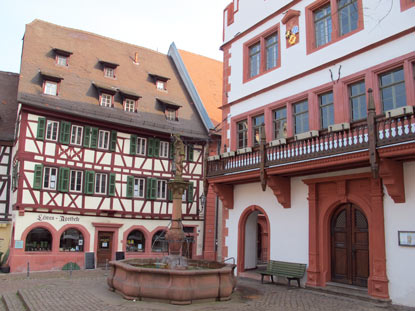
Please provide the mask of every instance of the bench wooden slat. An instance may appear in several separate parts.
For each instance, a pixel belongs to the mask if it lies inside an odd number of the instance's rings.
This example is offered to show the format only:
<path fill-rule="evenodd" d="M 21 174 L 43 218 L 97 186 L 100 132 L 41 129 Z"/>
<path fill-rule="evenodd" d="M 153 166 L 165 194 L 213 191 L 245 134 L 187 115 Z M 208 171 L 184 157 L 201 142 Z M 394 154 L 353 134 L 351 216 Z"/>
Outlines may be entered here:
<path fill-rule="evenodd" d="M 306 269 L 306 264 L 287 262 L 271 260 L 267 263 L 267 269 L 260 272 L 261 276 L 261 281 L 263 282 L 264 275 L 270 275 L 273 283 L 273 276 L 282 276 L 287 278 L 289 282 L 293 279 L 297 281 L 300 288 L 300 279 L 304 276 Z"/>

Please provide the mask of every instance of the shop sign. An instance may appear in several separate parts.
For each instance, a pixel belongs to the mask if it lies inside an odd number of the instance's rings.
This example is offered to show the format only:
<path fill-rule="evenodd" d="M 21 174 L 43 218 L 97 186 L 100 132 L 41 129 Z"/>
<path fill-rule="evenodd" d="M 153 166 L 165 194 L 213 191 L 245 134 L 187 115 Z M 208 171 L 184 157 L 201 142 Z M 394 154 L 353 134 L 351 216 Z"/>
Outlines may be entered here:
<path fill-rule="evenodd" d="M 78 222 L 80 221 L 80 217 L 76 216 L 66 216 L 48 215 L 38 215 L 36 219 L 38 220 L 36 221 L 49 221 L 68 222 Z"/>

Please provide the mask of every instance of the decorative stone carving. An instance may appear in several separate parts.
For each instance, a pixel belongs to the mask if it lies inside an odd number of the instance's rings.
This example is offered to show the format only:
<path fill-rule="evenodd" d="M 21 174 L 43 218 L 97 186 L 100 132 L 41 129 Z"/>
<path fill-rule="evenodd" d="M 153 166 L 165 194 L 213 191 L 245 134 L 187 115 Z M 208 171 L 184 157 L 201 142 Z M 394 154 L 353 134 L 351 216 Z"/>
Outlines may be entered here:
<path fill-rule="evenodd" d="M 278 202 L 285 208 L 290 208 L 291 206 L 291 194 L 290 179 L 289 177 L 275 176 L 268 176 L 268 186 L 272 189 L 274 194 L 277 198 Z"/>

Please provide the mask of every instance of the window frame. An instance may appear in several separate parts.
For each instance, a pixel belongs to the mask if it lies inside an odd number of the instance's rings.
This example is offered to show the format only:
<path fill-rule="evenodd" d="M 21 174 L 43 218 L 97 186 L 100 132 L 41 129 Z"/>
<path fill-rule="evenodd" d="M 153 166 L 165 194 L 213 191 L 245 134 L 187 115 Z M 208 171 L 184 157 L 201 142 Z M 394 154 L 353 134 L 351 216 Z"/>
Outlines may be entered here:
<path fill-rule="evenodd" d="M 253 147 L 258 146 L 260 145 L 261 139 L 261 132 L 260 130 L 263 123 L 264 125 L 264 131 L 265 129 L 265 115 L 263 112 L 262 114 L 256 115 L 252 117 L 251 118 L 251 131 L 252 143 L 251 143 Z M 261 124 L 256 124 L 256 120 L 262 117 L 263 121 Z M 258 133 L 258 139 L 257 141 L 256 136 Z"/>
<path fill-rule="evenodd" d="M 139 137 L 138 135 L 136 143 L 136 155 L 140 155 L 145 156 L 147 153 L 147 139 L 143 137 Z M 140 153 L 140 146 L 142 147 Z"/>
<path fill-rule="evenodd" d="M 145 198 L 146 192 L 146 179 L 142 177 L 134 177 L 133 184 L 133 198 Z M 140 195 L 140 182 L 142 182 L 142 195 Z M 136 180 L 138 183 L 138 194 L 136 194 Z"/>
<path fill-rule="evenodd" d="M 310 121 L 309 116 L 310 110 L 309 103 L 310 105 L 308 98 L 304 98 L 304 99 L 296 101 L 297 102 L 292 103 L 292 107 L 293 125 L 293 133 L 294 135 L 299 134 L 306 132 L 310 130 Z M 307 113 L 307 117 L 308 129 L 305 130 L 301 132 L 297 132 L 296 129 L 297 121 L 296 117 Z M 303 103 L 306 102 L 307 102 L 307 110 L 305 111 L 297 112 L 296 114 L 295 109 L 296 105 L 298 105 Z"/>
<path fill-rule="evenodd" d="M 166 91 L 166 81 L 158 80 L 156 80 L 156 89 L 159 91 Z"/>
<path fill-rule="evenodd" d="M 79 170 L 70 170 L 69 179 L 69 190 L 70 192 L 79 193 L 83 193 L 83 180 L 84 176 L 83 175 L 83 171 Z M 77 174 L 75 177 L 75 189 L 72 189 L 73 173 Z M 78 180 L 79 182 L 78 175 L 80 172 L 80 183 L 79 181 L 80 186 L 80 190 L 76 190 L 76 189 L 78 185 Z"/>
<path fill-rule="evenodd" d="M 354 0 L 357 5 L 357 14 L 358 16 L 356 29 L 350 31 L 343 35 L 340 35 L 340 14 L 338 14 L 338 0 L 317 0 L 305 8 L 306 16 L 306 38 L 307 54 L 312 53 L 328 46 L 334 43 L 344 39 L 364 29 L 363 12 L 363 7 L 362 0 Z M 326 5 L 330 5 L 331 23 L 331 40 L 317 47 L 316 40 L 316 34 L 314 20 L 314 13 Z"/>
<path fill-rule="evenodd" d="M 64 67 L 68 67 L 69 63 L 69 61 L 68 63 L 69 58 L 68 56 L 56 53 L 56 65 Z M 64 63 L 61 63 L 60 60 L 64 60 Z"/>
<path fill-rule="evenodd" d="M 328 129 L 329 126 L 335 124 L 335 119 L 334 94 L 333 90 L 331 90 L 324 92 L 317 94 L 319 111 L 320 121 L 320 129 Z M 324 126 L 324 122 L 325 118 L 324 119 L 323 109 L 328 108 L 330 113 L 330 107 L 332 107 L 332 123 L 330 123 L 330 120 L 327 120 L 327 126 Z M 331 102 L 326 103 L 322 104 L 323 96 L 329 95 L 330 93 L 332 98 Z"/>
<path fill-rule="evenodd" d="M 288 128 L 287 112 L 287 106 L 281 106 L 283 107 L 279 107 L 272 110 L 273 130 L 273 139 L 287 138 L 288 134 Z M 280 121 L 285 120 L 285 123 L 283 123 L 283 135 L 277 135 L 277 123 L 282 122 Z M 285 112 L 285 117 L 276 118 L 276 113 L 277 111 L 281 111 L 284 110 Z M 279 132 L 280 128 L 278 131 Z"/>
<path fill-rule="evenodd" d="M 28 233 L 25 238 L 25 252 L 51 252 L 53 247 L 53 236 L 51 232 L 46 228 L 41 226 L 37 226 L 37 227 L 31 229 Z M 44 230 L 43 234 L 47 232 L 48 233 L 48 237 L 50 240 L 50 242 L 48 238 L 47 241 L 43 240 L 44 241 L 31 241 L 28 244 L 28 240 L 34 230 L 41 231 L 38 229 L 40 229 Z M 28 245 L 34 243 L 32 242 L 36 242 L 35 246 L 36 245 L 40 245 L 40 249 L 35 247 L 30 246 Z M 46 249 L 41 249 L 43 248 L 42 246 L 43 242 L 46 242 Z"/>
<path fill-rule="evenodd" d="M 405 67 L 404 63 L 399 65 L 395 66 L 386 70 L 379 72 L 376 74 L 377 78 L 378 87 L 380 103 L 380 107 L 383 114 L 386 111 L 392 110 L 397 108 L 406 106 L 408 104 L 407 87 L 406 74 Z M 403 92 L 405 100 L 405 104 L 402 106 L 396 106 L 396 96 L 393 96 L 393 106 L 391 109 L 385 110 L 384 102 L 383 97 L 382 90 L 392 87 L 392 93 L 396 93 L 394 91 L 396 86 L 401 85 L 399 84 L 403 84 L 404 88 L 404 92 Z M 400 82 L 394 82 L 386 86 L 382 86 L 381 80 L 381 76 L 394 73 L 395 72 L 399 70 L 402 70 L 403 78 L 404 79 Z"/>
<path fill-rule="evenodd" d="M 347 93 L 349 105 L 350 117 L 350 121 L 353 122 L 363 120 L 367 118 L 367 108 L 366 87 L 366 82 L 364 78 L 356 81 L 351 82 L 346 85 L 347 89 Z M 364 108 L 365 115 L 361 118 L 359 118 L 355 119 L 354 117 L 353 100 L 358 98 L 359 100 L 359 107 L 360 107 L 362 103 L 361 99 L 363 95 L 365 97 L 364 98 L 363 102 L 365 110 Z M 352 89 L 350 88 L 355 85 L 360 84 L 363 83 L 364 85 L 363 89 L 363 93 L 359 93 L 354 95 L 351 94 Z M 359 115 L 360 117 L 360 112 L 361 108 L 359 111 Z"/>
<path fill-rule="evenodd" d="M 160 141 L 159 150 L 159 158 L 169 158 L 169 155 L 170 143 L 166 141 Z"/>
<path fill-rule="evenodd" d="M 47 190 L 52 190 L 56 191 L 58 187 L 58 168 L 49 166 L 45 166 L 43 169 L 42 188 L 42 189 Z M 54 181 L 54 187 L 51 187 L 52 180 L 52 176 L 54 176 L 55 180 Z M 54 175 L 50 174 L 52 173 L 53 170 L 55 172 Z M 45 187 L 45 183 L 47 183 L 47 184 Z M 48 179 L 46 182 L 46 178 Z"/>
<path fill-rule="evenodd" d="M 109 177 L 107 173 L 97 172 L 95 172 L 94 181 L 94 194 L 101 195 L 107 195 L 108 191 Z M 99 183 L 98 188 L 99 191 L 97 191 L 97 183 Z M 103 193 L 102 189 L 106 189 L 105 190 Z M 105 176 L 105 178 L 104 179 L 101 177 Z"/>
<path fill-rule="evenodd" d="M 45 130 L 45 140 L 52 141 L 58 141 L 59 131 L 59 125 L 60 125 L 58 121 L 52 120 L 48 120 L 46 121 Z M 56 125 L 56 129 L 55 133 L 53 133 L 53 128 L 51 132 L 52 137 L 48 137 L 48 128 L 49 124 L 54 124 Z M 53 138 L 54 134 L 57 137 L 55 138 Z"/>
<path fill-rule="evenodd" d="M 169 108 L 171 107 L 166 107 L 165 110 L 165 115 L 167 120 L 172 121 L 178 121 L 178 116 L 177 109 Z"/>
<path fill-rule="evenodd" d="M 59 92 L 59 86 L 60 82 L 50 80 L 46 79 L 45 79 L 43 83 L 43 94 L 45 95 L 54 96 L 58 96 Z M 49 90 L 48 85 L 54 85 L 55 87 L 54 92 L 47 91 Z"/>
<path fill-rule="evenodd" d="M 123 105 L 124 111 L 129 112 L 136 112 L 137 110 L 137 100 L 136 100 L 129 98 L 125 98 L 124 101 Z M 130 103 L 130 105 L 132 104 L 133 108 L 132 106 L 133 109 L 131 110 L 131 105 L 130 107 L 128 110 L 127 107 Z"/>
<path fill-rule="evenodd" d="M 85 238 L 83 235 L 83 234 L 79 229 L 72 227 L 70 227 L 63 232 L 59 238 L 59 251 L 62 252 L 78 252 L 76 253 L 84 252 Z M 66 232 L 70 230 L 73 230 L 78 232 L 78 239 L 74 250 L 71 250 L 74 248 L 69 248 L 69 249 L 62 247 L 63 237 Z M 78 246 L 78 249 L 75 249 L 77 248 Z"/>
<path fill-rule="evenodd" d="M 161 179 L 157 179 L 156 192 L 156 200 L 167 200 L 168 191 L 167 184 L 167 180 Z"/>
<path fill-rule="evenodd" d="M 113 95 L 112 95 L 108 93 L 102 92 L 101 91 L 99 100 L 100 102 L 100 106 L 105 107 L 112 108 L 114 104 L 113 101 Z M 104 103 L 104 98 L 106 98 L 105 102 Z M 109 99 L 109 106 L 108 103 L 108 97 Z"/>
<path fill-rule="evenodd" d="M 116 68 L 113 68 L 108 66 L 104 66 L 103 73 L 104 73 L 104 77 L 114 79 L 116 78 L 116 72 L 115 74 Z"/>
<path fill-rule="evenodd" d="M 110 141 L 110 137 L 111 133 L 110 131 L 104 130 L 99 129 L 98 131 L 97 144 L 97 148 L 100 149 L 105 150 L 109 150 Z M 106 133 L 107 137 L 106 142 L 105 141 L 101 141 L 101 132 L 104 136 Z M 101 143 L 104 143 L 104 146 L 101 145 Z M 105 146 L 106 143 L 106 148 Z M 105 139 L 105 136 L 104 137 Z"/>
<path fill-rule="evenodd" d="M 238 121 L 235 123 L 236 129 L 236 143 L 237 149 L 246 148 L 248 145 L 248 132 L 249 128 L 248 123 L 248 119 L 245 119 Z M 240 129 L 239 125 L 243 123 L 245 123 L 245 127 L 244 129 Z M 242 138 L 243 143 L 241 146 L 240 141 L 241 141 L 239 137 L 240 135 L 241 133 L 243 137 Z"/>
<path fill-rule="evenodd" d="M 278 22 L 277 24 L 258 35 L 243 44 L 243 83 L 245 83 L 281 67 L 281 40 L 280 25 Z M 276 66 L 267 69 L 267 57 L 266 53 L 267 49 L 266 40 L 276 34 L 277 40 L 277 53 Z M 258 44 L 260 45 L 259 55 L 260 53 L 259 70 L 258 74 L 251 76 L 250 68 L 251 62 L 250 63 L 251 58 L 250 49 Z"/>
<path fill-rule="evenodd" d="M 71 133 L 70 144 L 72 145 L 81 146 L 83 142 L 83 137 L 84 127 L 79 125 L 73 124 L 71 127 Z M 80 135 L 78 130 L 76 130 L 75 134 L 73 133 L 74 129 L 82 129 Z M 73 141 L 75 136 L 75 141 L 78 139 L 80 139 L 80 141 L 81 142 L 77 143 Z"/>
<path fill-rule="evenodd" d="M 126 252 L 129 253 L 142 253 L 146 251 L 145 245 L 146 243 L 146 236 L 142 230 L 138 229 L 134 229 L 130 231 L 126 237 Z M 140 249 L 137 247 L 136 246 L 135 242 L 133 243 L 129 243 L 129 241 L 138 241 L 140 240 L 133 239 L 129 239 L 131 235 L 138 231 L 142 234 L 142 238 L 141 242 L 142 248 Z M 130 249 L 130 247 L 133 247 L 137 249 Z"/>

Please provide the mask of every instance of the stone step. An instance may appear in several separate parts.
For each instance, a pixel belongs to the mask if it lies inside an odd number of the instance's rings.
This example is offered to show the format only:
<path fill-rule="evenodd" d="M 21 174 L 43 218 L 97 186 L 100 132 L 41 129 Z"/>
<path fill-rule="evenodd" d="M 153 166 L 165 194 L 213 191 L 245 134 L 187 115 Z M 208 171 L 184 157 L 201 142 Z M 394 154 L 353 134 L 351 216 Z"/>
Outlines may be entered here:
<path fill-rule="evenodd" d="M 367 288 L 346 284 L 331 282 L 327 282 L 325 287 L 307 287 L 307 289 L 311 289 L 320 291 L 329 294 L 338 295 L 362 300 L 370 302 L 377 306 L 382 307 L 387 307 L 391 305 L 391 299 L 379 299 L 371 297 L 367 292 Z"/>
<path fill-rule="evenodd" d="M 14 293 L 7 293 L 2 295 L 2 300 L 5 306 L 5 310 L 8 311 L 27 311 L 27 309 L 24 305 L 23 302 L 18 294 Z"/>

